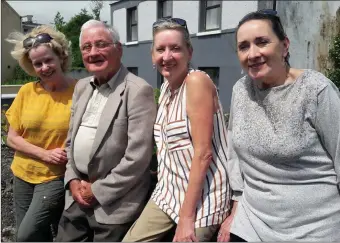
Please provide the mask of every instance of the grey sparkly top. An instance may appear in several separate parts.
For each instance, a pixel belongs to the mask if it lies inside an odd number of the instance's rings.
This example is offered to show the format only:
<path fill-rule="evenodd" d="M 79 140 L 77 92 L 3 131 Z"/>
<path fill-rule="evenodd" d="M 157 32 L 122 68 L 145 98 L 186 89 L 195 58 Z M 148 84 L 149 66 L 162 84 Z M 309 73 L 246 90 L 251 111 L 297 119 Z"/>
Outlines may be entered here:
<path fill-rule="evenodd" d="M 234 193 L 234 199 L 239 201 L 235 217 L 231 227 L 231 232 L 248 241 L 292 241 L 296 240 L 311 241 L 340 241 L 340 102 L 340 92 L 333 83 L 320 73 L 312 70 L 306 70 L 293 83 L 279 86 L 264 90 L 259 89 L 249 77 L 242 78 L 234 85 L 228 133 L 228 165 L 230 183 Z"/>

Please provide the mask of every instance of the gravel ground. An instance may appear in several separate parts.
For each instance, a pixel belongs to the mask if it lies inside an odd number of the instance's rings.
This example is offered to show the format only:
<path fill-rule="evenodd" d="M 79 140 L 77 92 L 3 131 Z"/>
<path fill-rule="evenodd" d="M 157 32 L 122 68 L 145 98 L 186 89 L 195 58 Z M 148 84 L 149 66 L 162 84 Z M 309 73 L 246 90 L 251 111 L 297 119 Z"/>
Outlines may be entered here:
<path fill-rule="evenodd" d="M 14 239 L 15 229 L 15 223 L 13 201 L 13 176 L 10 170 L 10 165 L 12 161 L 14 152 L 13 150 L 6 146 L 2 145 L 1 148 L 1 242 L 13 242 L 15 238 Z"/>

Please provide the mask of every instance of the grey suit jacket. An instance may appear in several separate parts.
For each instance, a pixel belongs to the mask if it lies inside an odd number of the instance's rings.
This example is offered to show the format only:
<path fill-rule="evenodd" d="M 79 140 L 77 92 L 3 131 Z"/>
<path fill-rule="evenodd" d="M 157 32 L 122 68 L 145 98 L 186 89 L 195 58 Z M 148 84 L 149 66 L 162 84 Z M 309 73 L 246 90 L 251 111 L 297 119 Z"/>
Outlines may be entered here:
<path fill-rule="evenodd" d="M 121 70 L 115 82 L 114 88 L 108 99 L 101 116 L 90 156 L 90 162 L 88 166 L 88 179 L 92 184 L 91 188 L 99 204 L 94 207 L 94 214 L 97 222 L 105 224 L 121 224 L 134 221 L 144 207 L 144 203 L 150 184 L 149 164 L 151 159 L 153 146 L 153 125 L 156 114 L 156 107 L 152 88 L 147 82 L 131 73 L 122 65 Z M 79 127 L 88 102 L 93 92 L 93 88 L 90 82 L 92 76 L 78 81 L 73 95 L 70 125 L 66 146 L 68 161 L 66 166 L 65 181 L 66 194 L 65 199 L 65 211 L 69 208 L 74 201 L 68 187 L 68 183 L 73 179 L 85 179 L 83 175 L 77 170 L 73 158 L 73 143 Z"/>

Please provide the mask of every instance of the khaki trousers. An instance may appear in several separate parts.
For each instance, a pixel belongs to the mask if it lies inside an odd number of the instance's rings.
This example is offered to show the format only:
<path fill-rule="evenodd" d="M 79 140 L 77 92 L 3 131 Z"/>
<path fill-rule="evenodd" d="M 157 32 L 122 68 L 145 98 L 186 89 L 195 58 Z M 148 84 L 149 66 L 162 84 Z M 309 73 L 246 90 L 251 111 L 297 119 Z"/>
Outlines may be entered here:
<path fill-rule="evenodd" d="M 139 218 L 135 222 L 131 227 L 125 236 L 122 242 L 129 242 L 152 241 L 161 241 L 162 239 L 176 224 L 173 220 L 156 205 L 152 199 L 150 199 Z M 210 227 L 196 228 L 195 230 L 195 234 L 199 242 L 210 241 L 216 231 L 219 227 L 219 225 L 208 226 Z"/>

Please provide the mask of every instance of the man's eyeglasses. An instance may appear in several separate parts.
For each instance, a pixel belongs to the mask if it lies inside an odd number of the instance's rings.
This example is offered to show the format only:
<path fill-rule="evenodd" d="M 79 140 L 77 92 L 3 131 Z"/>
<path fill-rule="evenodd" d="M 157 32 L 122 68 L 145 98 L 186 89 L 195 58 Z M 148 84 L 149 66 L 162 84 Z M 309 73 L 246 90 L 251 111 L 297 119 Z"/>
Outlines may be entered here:
<path fill-rule="evenodd" d="M 188 30 L 187 25 L 185 20 L 180 18 L 162 18 L 153 23 L 153 29 L 157 28 L 159 24 L 163 23 L 164 22 L 171 22 L 176 23 L 185 28 L 188 33 Z"/>
<path fill-rule="evenodd" d="M 37 44 L 48 43 L 53 39 L 49 34 L 45 33 L 40 33 L 42 34 L 39 34 L 35 37 L 30 37 L 26 38 L 23 42 L 23 46 L 25 49 L 29 49 L 37 45 Z"/>
<path fill-rule="evenodd" d="M 94 47 L 98 50 L 102 50 L 106 48 L 110 45 L 115 44 L 111 42 L 100 41 L 96 41 L 98 42 L 94 42 L 94 44 L 92 45 L 91 43 L 83 44 L 85 45 L 81 46 L 81 51 L 87 53 L 91 52 L 93 45 Z"/>

